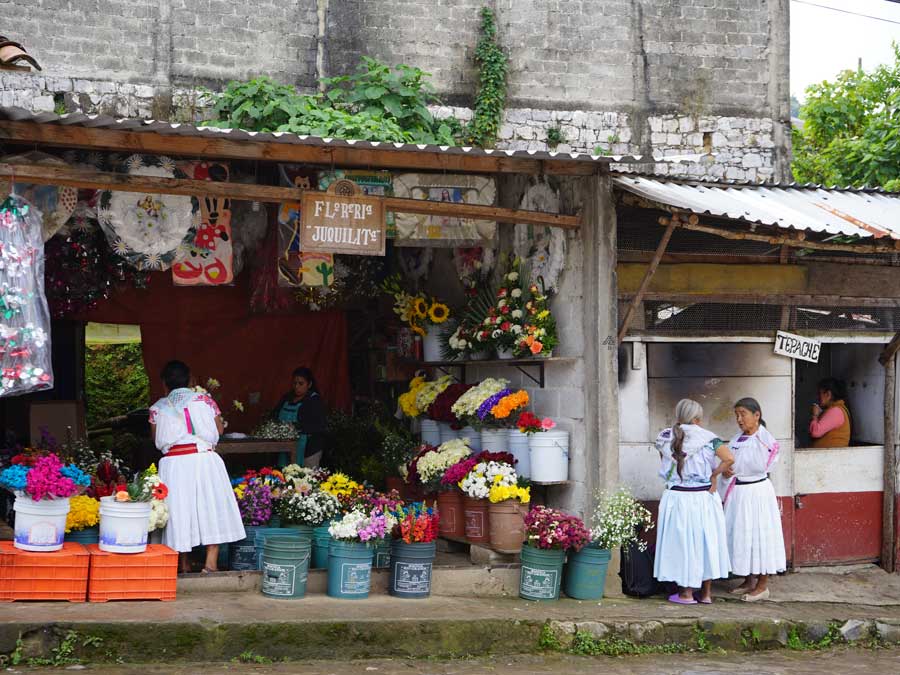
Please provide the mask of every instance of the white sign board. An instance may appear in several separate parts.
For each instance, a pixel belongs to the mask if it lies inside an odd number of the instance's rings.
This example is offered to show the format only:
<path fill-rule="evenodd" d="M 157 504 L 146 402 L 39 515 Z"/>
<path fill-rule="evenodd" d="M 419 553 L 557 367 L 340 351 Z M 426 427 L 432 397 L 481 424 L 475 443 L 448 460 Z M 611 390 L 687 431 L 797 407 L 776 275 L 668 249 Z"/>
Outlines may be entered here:
<path fill-rule="evenodd" d="M 821 344 L 819 341 L 810 338 L 779 331 L 776 333 L 774 353 L 792 358 L 817 363 L 819 359 Z"/>

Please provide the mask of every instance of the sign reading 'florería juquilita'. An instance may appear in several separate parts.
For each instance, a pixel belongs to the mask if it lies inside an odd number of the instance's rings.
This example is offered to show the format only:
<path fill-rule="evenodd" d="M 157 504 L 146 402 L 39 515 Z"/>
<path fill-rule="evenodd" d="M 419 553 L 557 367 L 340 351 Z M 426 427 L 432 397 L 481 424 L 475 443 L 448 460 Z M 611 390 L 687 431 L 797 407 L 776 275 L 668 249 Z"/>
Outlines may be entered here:
<path fill-rule="evenodd" d="M 320 252 L 385 256 L 386 225 L 383 201 L 377 197 L 354 196 L 308 192 L 303 194 L 301 204 L 301 250 L 305 252 Z"/>

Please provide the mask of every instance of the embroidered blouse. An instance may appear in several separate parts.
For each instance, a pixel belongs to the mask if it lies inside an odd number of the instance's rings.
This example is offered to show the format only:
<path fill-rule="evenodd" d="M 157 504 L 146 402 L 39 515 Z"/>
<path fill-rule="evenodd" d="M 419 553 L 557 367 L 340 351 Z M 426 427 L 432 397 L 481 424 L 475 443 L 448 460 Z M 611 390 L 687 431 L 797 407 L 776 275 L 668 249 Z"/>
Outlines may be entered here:
<path fill-rule="evenodd" d="M 196 444 L 200 451 L 210 450 L 216 446 L 219 436 L 215 420 L 221 413 L 216 403 L 209 395 L 196 392 L 187 388 L 174 389 L 167 397 L 159 399 L 150 409 L 150 422 L 156 425 L 156 446 L 165 455 L 173 445 Z"/>
<path fill-rule="evenodd" d="M 716 450 L 721 443 L 714 433 L 696 425 L 682 425 L 685 436 L 682 448 L 686 455 L 683 465 L 682 476 L 678 475 L 676 462 L 672 455 L 672 442 L 674 435 L 671 428 L 664 429 L 659 435 L 656 441 L 656 447 L 661 454 L 661 463 L 659 475 L 665 482 L 668 489 L 674 486 L 697 487 L 710 484 L 710 477 L 717 463 Z"/>
<path fill-rule="evenodd" d="M 735 462 L 732 468 L 736 477 L 743 481 L 761 480 L 765 478 L 777 459 L 780 447 L 776 439 L 764 426 L 760 426 L 754 434 L 748 435 L 742 433 L 735 436 L 730 443 L 730 448 L 735 458 Z"/>

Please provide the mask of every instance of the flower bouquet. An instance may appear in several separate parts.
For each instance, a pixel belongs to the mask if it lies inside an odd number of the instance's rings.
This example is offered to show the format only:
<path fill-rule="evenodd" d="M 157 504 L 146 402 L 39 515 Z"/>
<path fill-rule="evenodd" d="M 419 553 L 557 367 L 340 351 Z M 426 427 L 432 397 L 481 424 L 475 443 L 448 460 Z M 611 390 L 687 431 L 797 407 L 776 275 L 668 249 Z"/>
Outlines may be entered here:
<path fill-rule="evenodd" d="M 212 377 L 206 379 L 204 386 L 196 386 L 191 389 L 207 398 L 206 400 L 214 404 L 214 409 L 221 411 L 228 409 L 231 412 L 244 412 L 244 406 L 242 402 L 236 399 L 232 401 L 230 409 L 225 406 L 224 402 L 220 400 L 221 396 L 219 392 L 222 386 L 219 380 Z M 223 419 L 224 427 L 228 426 L 228 421 Z"/>
<path fill-rule="evenodd" d="M 525 517 L 526 534 L 528 546 L 544 550 L 577 551 L 591 542 L 591 533 L 580 518 L 561 511 L 543 506 L 536 506 Z"/>
<path fill-rule="evenodd" d="M 476 414 L 482 425 L 495 428 L 503 428 L 512 427 L 511 416 L 514 412 L 528 405 L 529 396 L 526 390 L 515 391 L 505 388 L 486 399 L 479 407 Z"/>
<path fill-rule="evenodd" d="M 512 256 L 507 259 L 507 269 L 503 276 L 501 285 L 496 294 L 496 304 L 488 310 L 488 314 L 482 322 L 483 329 L 489 331 L 492 343 L 497 351 L 500 358 L 511 358 L 518 342 L 524 332 L 524 321 L 525 317 L 523 291 L 520 276 L 521 261 L 516 257 Z"/>
<path fill-rule="evenodd" d="M 73 464 L 65 465 L 58 455 L 51 453 L 32 455 L 21 454 L 14 456 L 12 465 L 0 472 L 0 485 L 17 494 L 35 501 L 59 499 L 67 499 L 83 492 L 90 484 L 90 476 Z"/>
<path fill-rule="evenodd" d="M 440 517 L 434 508 L 428 507 L 423 502 L 415 502 L 408 505 L 402 506 L 394 512 L 397 522 L 393 529 L 391 534 L 394 540 L 407 544 L 430 543 L 438 538 Z"/>
<path fill-rule="evenodd" d="M 549 309 L 547 296 L 539 290 L 537 284 L 532 283 L 529 288 L 531 297 L 525 304 L 525 310 L 526 314 L 524 328 L 515 346 L 515 355 L 544 356 L 549 356 L 558 342 L 556 323 Z"/>
<path fill-rule="evenodd" d="M 289 440 L 296 440 L 299 436 L 299 432 L 294 423 L 274 420 L 266 420 L 256 427 L 251 434 L 251 437 L 269 440 L 278 440 L 282 441 Z"/>
<path fill-rule="evenodd" d="M 597 504 L 590 518 L 591 527 L 590 532 L 592 544 L 600 549 L 611 550 L 617 547 L 628 547 L 634 544 L 639 551 L 646 551 L 647 543 L 640 539 L 641 532 L 653 529 L 652 514 L 634 498 L 627 488 L 621 488 L 614 493 L 596 492 Z"/>
<path fill-rule="evenodd" d="M 526 411 L 520 414 L 516 424 L 516 426 L 520 432 L 529 436 L 534 434 L 551 430 L 556 427 L 556 423 L 551 418 L 547 417 L 542 419 L 530 412 Z"/>
<path fill-rule="evenodd" d="M 451 467 L 470 455 L 471 449 L 467 439 L 455 439 L 444 443 L 435 450 L 425 454 L 418 460 L 416 467 L 419 479 L 425 490 L 426 494 L 437 492 L 442 489 L 449 489 L 447 485 L 442 482 L 443 475 Z"/>
<path fill-rule="evenodd" d="M 448 375 L 440 378 L 436 380 L 424 383 L 424 385 L 418 389 L 416 396 L 416 407 L 421 411 L 427 411 L 439 395 L 452 384 L 452 377 Z"/>
<path fill-rule="evenodd" d="M 70 498 L 70 509 L 67 515 L 65 530 L 66 534 L 74 532 L 80 532 L 87 529 L 96 528 L 99 522 L 99 512 L 100 504 L 99 500 L 89 496 L 83 495 L 79 495 Z"/>
<path fill-rule="evenodd" d="M 334 473 L 319 485 L 321 490 L 336 497 L 344 510 L 349 510 L 359 499 L 365 495 L 365 490 L 364 486 L 350 479 L 346 474 L 340 473 Z"/>
<path fill-rule="evenodd" d="M 396 274 L 386 279 L 382 285 L 382 290 L 394 297 L 394 312 L 403 322 L 407 323 L 412 331 L 421 337 L 425 337 L 430 327 L 444 324 L 450 317 L 450 311 L 448 306 L 439 300 L 421 293 L 411 294 L 402 287 L 400 275 Z"/>
<path fill-rule="evenodd" d="M 421 482 L 418 470 L 418 463 L 424 456 L 437 450 L 437 446 L 426 444 L 422 444 L 415 449 L 411 459 L 402 472 L 402 476 L 405 482 L 410 485 L 417 485 Z"/>
<path fill-rule="evenodd" d="M 399 396 L 398 403 L 401 411 L 406 417 L 415 418 L 419 416 L 422 411 L 417 404 L 417 396 L 421 388 L 426 384 L 426 380 L 424 376 L 416 376 L 410 381 L 408 391 Z"/>
<path fill-rule="evenodd" d="M 272 516 L 274 500 L 272 493 L 272 488 L 268 485 L 258 481 L 253 480 L 246 482 L 241 482 L 233 488 L 238 504 L 243 523 L 250 526 L 262 526 L 267 524 Z"/>
<path fill-rule="evenodd" d="M 373 543 L 377 540 L 384 539 L 393 529 L 397 523 L 396 517 L 390 513 L 377 508 L 371 509 L 357 508 L 346 513 L 339 519 L 332 522 L 329 528 L 329 533 L 333 539 L 350 543 Z"/>
<path fill-rule="evenodd" d="M 460 429 L 462 426 L 461 422 L 452 411 L 452 407 L 460 397 L 467 391 L 472 388 L 472 385 L 460 383 L 455 383 L 448 386 L 440 393 L 437 396 L 428 408 L 426 413 L 429 419 L 448 424 L 455 429 Z"/>
<path fill-rule="evenodd" d="M 461 395 L 451 407 L 452 413 L 462 422 L 477 429 L 482 427 L 484 418 L 479 416 L 479 411 L 485 402 L 492 397 L 507 389 L 509 381 L 504 379 L 487 378 Z"/>

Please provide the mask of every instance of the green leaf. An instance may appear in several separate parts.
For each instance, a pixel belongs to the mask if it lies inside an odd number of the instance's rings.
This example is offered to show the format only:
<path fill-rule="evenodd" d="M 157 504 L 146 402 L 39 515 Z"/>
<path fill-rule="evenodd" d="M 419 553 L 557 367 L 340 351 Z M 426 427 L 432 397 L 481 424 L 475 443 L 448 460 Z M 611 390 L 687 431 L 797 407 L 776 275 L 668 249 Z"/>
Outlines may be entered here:
<path fill-rule="evenodd" d="M 365 91 L 365 96 L 370 100 L 375 100 L 379 99 L 386 94 L 388 90 L 381 86 L 369 86 Z"/>

